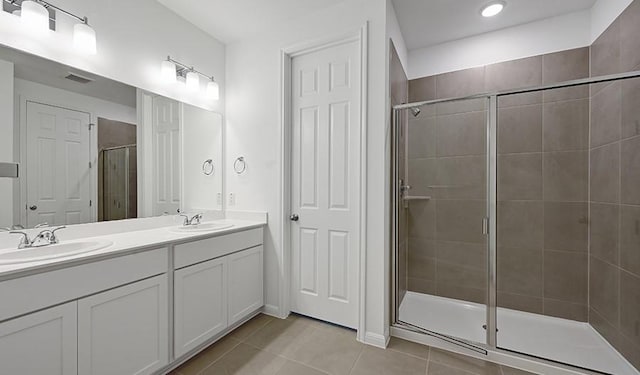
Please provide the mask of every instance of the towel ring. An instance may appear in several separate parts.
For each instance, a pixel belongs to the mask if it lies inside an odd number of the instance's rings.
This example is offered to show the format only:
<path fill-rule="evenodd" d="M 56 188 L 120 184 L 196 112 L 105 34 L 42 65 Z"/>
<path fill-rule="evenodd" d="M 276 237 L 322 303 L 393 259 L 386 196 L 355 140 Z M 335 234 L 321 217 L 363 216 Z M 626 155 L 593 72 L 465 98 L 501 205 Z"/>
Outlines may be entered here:
<path fill-rule="evenodd" d="M 202 166 L 203 173 L 208 176 L 214 174 L 215 170 L 212 159 L 209 159 L 205 160 Z"/>
<path fill-rule="evenodd" d="M 246 168 L 246 162 L 243 156 L 241 156 L 236 159 L 234 163 L 234 169 L 237 174 L 241 174 L 245 172 Z"/>

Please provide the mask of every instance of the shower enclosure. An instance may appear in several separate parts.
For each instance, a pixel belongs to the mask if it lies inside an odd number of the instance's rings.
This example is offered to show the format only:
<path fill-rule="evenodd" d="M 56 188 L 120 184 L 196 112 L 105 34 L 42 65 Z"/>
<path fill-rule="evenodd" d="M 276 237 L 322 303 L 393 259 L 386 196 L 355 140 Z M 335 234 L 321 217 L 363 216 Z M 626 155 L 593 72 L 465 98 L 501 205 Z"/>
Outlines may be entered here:
<path fill-rule="evenodd" d="M 99 208 L 101 221 L 119 220 L 137 217 L 137 205 L 136 166 L 137 162 L 136 155 L 137 145 L 126 145 L 108 148 L 101 150 L 99 159 L 101 176 L 100 181 L 101 185 L 99 191 Z"/>
<path fill-rule="evenodd" d="M 640 129 L 640 71 L 499 93 L 397 105 L 393 112 L 393 323 L 393 328 L 429 336 L 481 355 L 503 354 L 606 374 L 639 375 L 636 348 L 640 348 Z"/>

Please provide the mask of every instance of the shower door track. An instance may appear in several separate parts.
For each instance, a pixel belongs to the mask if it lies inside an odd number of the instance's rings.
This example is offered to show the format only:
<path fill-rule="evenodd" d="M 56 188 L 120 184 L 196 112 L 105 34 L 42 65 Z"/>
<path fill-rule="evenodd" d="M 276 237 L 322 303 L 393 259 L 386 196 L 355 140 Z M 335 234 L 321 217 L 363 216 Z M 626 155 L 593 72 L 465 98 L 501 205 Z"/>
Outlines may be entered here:
<path fill-rule="evenodd" d="M 593 84 L 618 81 L 635 78 L 640 78 L 640 71 L 629 72 L 568 81 L 558 83 L 458 97 L 415 102 L 393 106 L 391 135 L 392 139 L 391 161 L 392 191 L 392 226 L 391 230 L 392 250 L 392 262 L 391 295 L 394 306 L 391 311 L 391 326 L 397 328 L 431 336 L 473 351 L 486 355 L 490 352 L 500 352 L 504 350 L 498 347 L 497 338 L 497 184 L 497 120 L 498 98 L 502 96 L 521 94 Z M 486 345 L 478 346 L 457 338 L 427 330 L 399 320 L 399 290 L 398 267 L 399 237 L 398 233 L 399 223 L 399 209 L 401 205 L 401 195 L 399 178 L 398 141 L 402 111 L 429 105 L 462 101 L 474 99 L 484 99 L 488 100 L 486 135 L 487 139 L 487 216 L 486 234 L 488 238 L 488 269 L 487 318 L 487 336 Z M 537 357 L 528 354 L 524 356 L 532 359 Z M 570 367 L 578 367 L 566 364 Z"/>
<path fill-rule="evenodd" d="M 430 336 L 437 338 L 462 347 L 469 350 L 485 355 L 488 355 L 488 351 L 484 348 L 475 344 L 466 341 L 455 337 L 428 330 L 425 329 L 410 323 L 405 322 L 398 320 L 396 327 L 406 329 L 413 332 Z"/>

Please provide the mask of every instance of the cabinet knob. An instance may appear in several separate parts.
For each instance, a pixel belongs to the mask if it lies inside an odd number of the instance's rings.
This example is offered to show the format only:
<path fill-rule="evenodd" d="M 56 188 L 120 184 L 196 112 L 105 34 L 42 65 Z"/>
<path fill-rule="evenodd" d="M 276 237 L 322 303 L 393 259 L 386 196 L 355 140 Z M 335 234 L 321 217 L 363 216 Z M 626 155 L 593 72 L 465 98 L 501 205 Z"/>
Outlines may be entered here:
<path fill-rule="evenodd" d="M 290 216 L 290 220 L 293 221 L 299 221 L 299 216 L 297 214 L 293 214 Z"/>
<path fill-rule="evenodd" d="M 32 205 L 28 208 L 33 211 L 37 210 L 38 207 L 36 205 Z"/>

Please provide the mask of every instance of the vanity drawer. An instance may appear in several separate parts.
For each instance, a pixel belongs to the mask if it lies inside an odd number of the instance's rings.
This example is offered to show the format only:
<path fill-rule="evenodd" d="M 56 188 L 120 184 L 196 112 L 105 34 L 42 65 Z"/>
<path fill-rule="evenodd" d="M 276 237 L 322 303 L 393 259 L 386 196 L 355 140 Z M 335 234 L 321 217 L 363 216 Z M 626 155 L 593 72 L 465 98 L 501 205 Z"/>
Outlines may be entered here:
<path fill-rule="evenodd" d="M 157 249 L 76 266 L 0 282 L 0 321 L 30 312 L 100 292 L 105 290 L 167 272 L 168 268 L 168 248 Z"/>
<path fill-rule="evenodd" d="M 263 228 L 255 229 L 244 231 L 198 241 L 191 242 L 174 246 L 174 268 L 177 269 L 226 255 L 237 251 L 246 249 L 263 244 Z"/>

